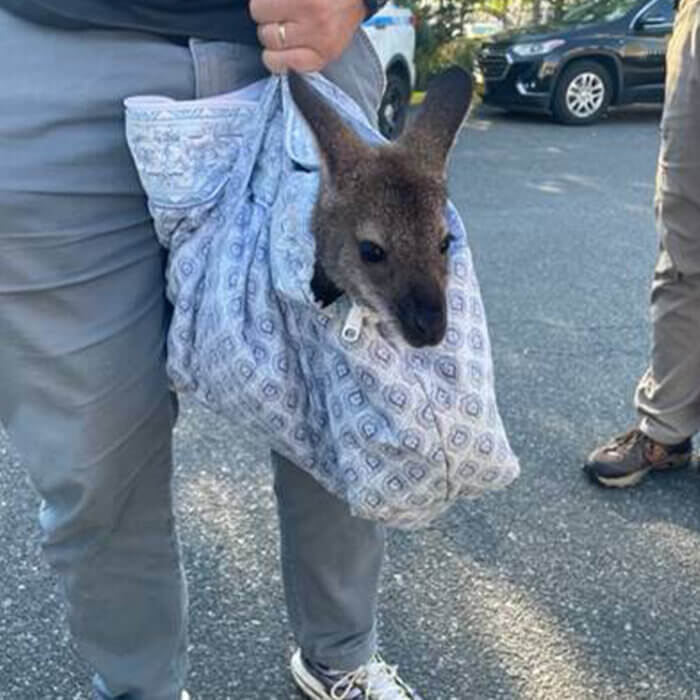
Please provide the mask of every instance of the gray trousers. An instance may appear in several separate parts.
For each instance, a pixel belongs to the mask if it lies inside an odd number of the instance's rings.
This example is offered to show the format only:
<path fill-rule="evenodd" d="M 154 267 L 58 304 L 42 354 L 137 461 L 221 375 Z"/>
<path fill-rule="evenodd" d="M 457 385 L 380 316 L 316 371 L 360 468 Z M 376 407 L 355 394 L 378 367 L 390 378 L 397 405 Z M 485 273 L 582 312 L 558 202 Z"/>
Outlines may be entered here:
<path fill-rule="evenodd" d="M 133 94 L 161 94 L 184 100 L 234 89 L 264 75 L 256 49 L 219 43 L 195 43 L 190 49 L 145 33 L 118 31 L 63 31 L 36 26 L 0 11 L 3 86 L 0 113 L 0 342 L 0 419 L 27 467 L 42 500 L 39 516 L 45 554 L 64 589 L 70 627 L 78 649 L 97 671 L 95 686 L 99 697 L 135 700 L 176 700 L 186 678 L 186 589 L 173 515 L 171 435 L 177 409 L 164 372 L 164 339 L 170 318 L 163 285 L 163 252 L 158 246 L 124 138 L 122 99 Z M 376 595 L 384 544 L 383 527 L 351 517 L 345 505 L 322 490 L 308 475 L 280 458 L 273 458 L 281 526 L 283 572 L 291 625 L 305 656 L 333 667 L 349 670 L 365 662 L 374 652 Z M 329 73 L 369 111 L 375 108 L 383 83 L 359 38 Z M 36 688 L 36 697 L 47 697 L 44 689 Z"/>
<path fill-rule="evenodd" d="M 653 342 L 650 366 L 637 388 L 636 403 L 640 415 L 642 431 L 653 439 L 668 444 L 679 443 L 700 430 L 700 1 L 685 0 L 678 12 L 667 54 L 666 99 L 662 121 L 662 140 L 658 164 L 655 209 L 660 242 L 660 250 L 653 281 L 651 303 Z"/>

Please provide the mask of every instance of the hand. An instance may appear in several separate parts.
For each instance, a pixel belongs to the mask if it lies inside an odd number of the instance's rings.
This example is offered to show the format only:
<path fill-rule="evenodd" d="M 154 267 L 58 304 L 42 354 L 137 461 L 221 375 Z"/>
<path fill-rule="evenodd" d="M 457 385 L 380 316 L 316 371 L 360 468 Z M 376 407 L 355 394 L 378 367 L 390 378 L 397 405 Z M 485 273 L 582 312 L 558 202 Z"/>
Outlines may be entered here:
<path fill-rule="evenodd" d="M 250 0 L 250 12 L 258 27 L 258 36 L 264 47 L 263 60 L 268 70 L 274 73 L 283 73 L 289 68 L 302 73 L 322 70 L 327 64 L 338 58 L 350 43 L 358 27 L 364 19 L 366 11 L 363 0 Z"/>

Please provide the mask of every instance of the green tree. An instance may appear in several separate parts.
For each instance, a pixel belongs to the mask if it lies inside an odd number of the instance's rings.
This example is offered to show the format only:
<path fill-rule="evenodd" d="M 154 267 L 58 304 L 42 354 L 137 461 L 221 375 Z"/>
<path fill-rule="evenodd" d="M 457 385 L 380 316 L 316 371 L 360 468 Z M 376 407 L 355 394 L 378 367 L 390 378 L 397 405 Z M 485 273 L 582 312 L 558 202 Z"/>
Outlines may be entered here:
<path fill-rule="evenodd" d="M 464 31 L 467 20 L 476 5 L 476 0 L 409 0 L 408 2 L 402 3 L 410 7 L 419 19 L 419 28 L 423 28 L 427 25 L 432 33 L 435 40 L 439 45 L 464 35 Z"/>
<path fill-rule="evenodd" d="M 417 85 L 419 89 L 424 88 L 429 78 L 447 65 L 455 63 L 469 69 L 473 62 L 474 43 L 465 37 L 465 27 L 468 19 L 476 6 L 476 0 L 410 0 L 402 4 L 409 5 L 417 18 L 416 51 Z"/>

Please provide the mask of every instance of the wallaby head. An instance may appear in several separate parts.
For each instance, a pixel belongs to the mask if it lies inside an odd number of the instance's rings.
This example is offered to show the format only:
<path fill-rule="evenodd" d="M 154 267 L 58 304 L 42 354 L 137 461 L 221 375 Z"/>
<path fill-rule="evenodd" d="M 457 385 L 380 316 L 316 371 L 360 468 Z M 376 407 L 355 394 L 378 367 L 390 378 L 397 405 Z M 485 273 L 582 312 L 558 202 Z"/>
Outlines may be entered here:
<path fill-rule="evenodd" d="M 459 68 L 450 68 L 432 81 L 419 114 L 398 141 L 380 146 L 371 146 L 362 141 L 341 119 L 332 107 L 303 79 L 294 73 L 289 76 L 290 87 L 295 101 L 315 135 L 323 163 L 320 190 L 313 218 L 313 226 L 317 249 L 315 282 L 319 288 L 342 290 L 375 310 L 385 322 L 396 323 L 407 342 L 416 347 L 438 344 L 445 336 L 447 317 L 446 293 L 447 271 L 447 253 L 451 238 L 444 219 L 446 200 L 446 166 L 450 150 L 467 111 L 471 99 L 472 83 L 468 74 Z"/>

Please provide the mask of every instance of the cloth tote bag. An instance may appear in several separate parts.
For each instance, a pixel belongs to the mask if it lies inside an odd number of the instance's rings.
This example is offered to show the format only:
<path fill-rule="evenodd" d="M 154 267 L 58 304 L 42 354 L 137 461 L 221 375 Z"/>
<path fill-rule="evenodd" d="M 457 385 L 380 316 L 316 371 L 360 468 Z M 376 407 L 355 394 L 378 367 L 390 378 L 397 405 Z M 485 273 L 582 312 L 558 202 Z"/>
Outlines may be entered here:
<path fill-rule="evenodd" d="M 347 502 L 354 515 L 406 529 L 426 525 L 458 499 L 505 487 L 519 475 L 519 464 L 509 445 L 496 404 L 492 360 L 484 310 L 464 227 L 451 203 L 444 214 L 454 239 L 449 253 L 448 330 L 441 344 L 416 350 L 399 337 L 382 335 L 371 313 L 344 296 L 321 309 L 310 288 L 314 265 L 314 239 L 309 225 L 319 185 L 319 157 L 312 133 L 294 104 L 285 78 L 273 76 L 234 93 L 189 102 L 160 97 L 133 97 L 126 100 L 127 139 L 144 188 L 160 242 L 168 250 L 167 293 L 174 309 L 168 340 L 168 373 L 175 390 L 246 427 L 246 432 L 293 461 L 335 495 Z M 307 79 L 363 139 L 376 144 L 382 139 L 349 96 L 318 74 Z"/>

